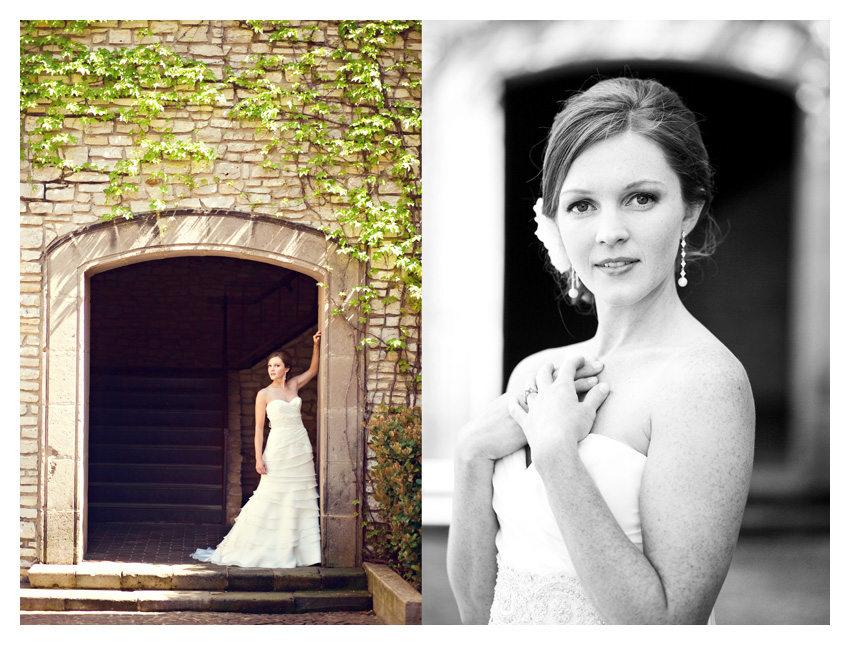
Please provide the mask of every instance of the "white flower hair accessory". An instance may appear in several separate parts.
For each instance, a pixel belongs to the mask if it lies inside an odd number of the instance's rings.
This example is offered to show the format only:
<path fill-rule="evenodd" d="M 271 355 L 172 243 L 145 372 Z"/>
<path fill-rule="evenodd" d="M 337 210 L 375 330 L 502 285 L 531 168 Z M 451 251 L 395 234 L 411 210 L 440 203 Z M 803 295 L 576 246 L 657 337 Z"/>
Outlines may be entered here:
<path fill-rule="evenodd" d="M 545 247 L 549 256 L 550 261 L 557 271 L 563 274 L 569 271 L 571 265 L 565 248 L 555 219 L 546 217 L 543 213 L 543 199 L 539 198 L 535 204 L 534 208 L 535 216 L 534 220 L 538 226 L 535 234 Z"/>

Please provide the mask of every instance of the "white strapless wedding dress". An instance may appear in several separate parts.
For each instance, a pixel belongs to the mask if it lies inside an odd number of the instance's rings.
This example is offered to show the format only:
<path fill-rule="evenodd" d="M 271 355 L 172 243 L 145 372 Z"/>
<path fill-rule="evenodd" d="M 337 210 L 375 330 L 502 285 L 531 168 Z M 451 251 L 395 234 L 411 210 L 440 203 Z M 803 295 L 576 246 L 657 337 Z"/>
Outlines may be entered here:
<path fill-rule="evenodd" d="M 191 557 L 206 562 L 247 567 L 288 568 L 321 563 L 321 553 L 317 487 L 312 448 L 301 418 L 301 398 L 297 397 L 291 401 L 273 400 L 267 405 L 266 413 L 270 421 L 270 431 L 263 456 L 268 472 L 261 477 L 258 487 L 242 509 L 231 530 L 215 549 L 198 549 Z"/>
<path fill-rule="evenodd" d="M 603 624 L 582 587 L 548 502 L 543 482 L 533 464 L 527 467 L 524 448 L 496 462 L 493 478 L 493 507 L 498 517 L 499 527 L 496 537 L 498 568 L 494 599 L 491 609 L 490 624 Z M 639 492 L 646 456 L 621 442 L 601 435 L 589 434 L 579 445 L 579 456 L 623 531 L 636 546 L 642 549 L 642 536 L 639 509 Z M 715 624 L 713 611 L 708 624 Z"/>

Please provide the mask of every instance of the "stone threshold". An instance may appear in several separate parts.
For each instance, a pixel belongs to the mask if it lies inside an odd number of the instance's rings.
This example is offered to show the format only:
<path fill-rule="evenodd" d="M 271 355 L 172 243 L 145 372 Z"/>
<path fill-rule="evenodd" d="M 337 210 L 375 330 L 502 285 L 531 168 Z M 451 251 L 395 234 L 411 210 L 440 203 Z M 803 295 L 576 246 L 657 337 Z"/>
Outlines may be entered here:
<path fill-rule="evenodd" d="M 34 589 L 21 589 L 20 606 L 21 611 L 137 611 L 141 612 L 196 611 L 254 613 L 298 613 L 340 611 L 369 611 L 372 607 L 372 599 L 369 591 L 357 590 L 282 592 L 207 591 L 193 590 L 133 590 L 71 589 Z"/>
<path fill-rule="evenodd" d="M 124 590 L 265 592 L 333 591 L 340 590 L 356 591 L 367 590 L 367 576 L 362 568 L 297 567 L 289 569 L 222 566 L 202 563 L 181 565 L 163 565 L 140 563 L 86 562 L 74 565 L 35 564 L 28 571 L 29 584 L 32 589 L 99 590 Z"/>
<path fill-rule="evenodd" d="M 29 588 L 21 588 L 21 611 L 227 611 L 247 613 L 298 613 L 332 611 L 373 611 L 385 625 L 421 625 L 421 594 L 386 565 L 366 563 L 360 568 L 301 567 L 292 569 L 252 568 L 206 564 L 160 565 L 143 563 L 86 562 L 76 565 L 34 564 L 28 571 Z"/>

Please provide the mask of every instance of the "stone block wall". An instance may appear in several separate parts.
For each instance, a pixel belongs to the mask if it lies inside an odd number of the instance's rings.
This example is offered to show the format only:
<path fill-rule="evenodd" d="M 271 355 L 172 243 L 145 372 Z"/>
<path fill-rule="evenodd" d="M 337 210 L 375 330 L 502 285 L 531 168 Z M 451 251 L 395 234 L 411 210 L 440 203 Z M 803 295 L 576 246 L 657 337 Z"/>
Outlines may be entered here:
<path fill-rule="evenodd" d="M 138 186 L 138 192 L 126 195 L 124 203 L 135 213 L 149 212 L 152 199 L 164 199 L 173 208 L 249 210 L 273 216 L 280 213 L 279 199 L 304 197 L 304 188 L 294 167 L 275 169 L 259 165 L 270 158 L 262 149 L 272 138 L 257 129 L 259 123 L 232 119 L 229 111 L 247 93 L 224 88 L 225 105 L 192 105 L 177 109 L 167 107 L 150 126 L 169 130 L 178 139 L 210 145 L 218 158 L 210 164 L 188 161 L 166 161 L 161 168 L 148 168 L 173 173 L 190 172 L 198 187 L 180 186 L 164 196 L 158 180 L 141 176 L 127 179 Z M 87 29 L 85 33 L 72 39 L 92 47 L 112 48 L 158 42 L 166 44 L 176 53 L 204 63 L 221 80 L 226 66 L 238 71 L 251 66 L 250 54 L 301 55 L 288 42 L 269 42 L 266 34 L 257 34 L 240 21 L 204 21 L 194 25 L 189 21 L 133 21 L 133 28 L 121 28 L 125 21 L 106 21 Z M 103 190 L 109 178 L 105 173 L 81 172 L 65 175 L 55 167 L 34 168 L 24 161 L 21 168 L 22 248 L 35 252 L 78 225 L 96 222 L 111 209 Z M 65 117 L 63 131 L 78 140 L 61 151 L 62 156 L 77 163 L 93 162 L 110 171 L 121 160 L 134 158 L 134 140 L 131 134 L 137 126 L 116 120 L 84 124 L 78 117 Z M 333 218 L 337 205 L 293 204 L 288 204 L 286 217 L 316 226 Z M 400 56 L 404 49 L 421 50 L 421 33 L 413 31 L 390 48 Z M 337 35 L 337 27 L 331 22 L 308 23 L 322 27 L 313 34 L 312 42 L 319 43 Z M 37 117 L 47 112 L 44 104 L 29 109 L 23 123 L 27 131 L 34 129 Z M 393 202 L 401 192 L 390 181 L 380 189 L 381 198 Z M 404 145 L 419 152 L 422 143 L 418 134 L 405 135 Z M 287 79 L 272 71 L 267 78 L 286 87 Z M 393 98 L 413 98 L 407 90 L 399 88 Z M 321 71 L 330 72 L 340 64 L 335 61 Z M 352 172 L 354 185 L 363 180 Z M 307 21 L 290 21 L 295 28 Z M 143 29 L 152 31 L 152 35 L 139 35 Z M 130 104 L 127 99 L 116 99 L 118 103 Z"/>
<path fill-rule="evenodd" d="M 39 477 L 39 423 L 41 411 L 41 348 L 42 344 L 40 330 L 41 304 L 41 276 L 39 271 L 25 270 L 24 259 L 27 251 L 22 249 L 20 297 L 21 303 L 20 338 L 20 555 L 22 568 L 36 561 L 37 550 L 38 489 Z M 38 235 L 31 233 L 25 234 L 22 229 L 22 245 L 34 243 Z M 39 266 L 33 262 L 28 268 Z"/>
<path fill-rule="evenodd" d="M 177 139 L 202 143 L 215 149 L 214 162 L 170 161 L 145 169 L 140 176 L 128 178 L 139 190 L 126 195 L 122 204 L 138 216 L 151 212 L 151 200 L 163 200 L 168 208 L 210 213 L 220 210 L 282 218 L 315 230 L 333 221 L 339 204 L 290 204 L 282 210 L 280 200 L 304 197 L 304 187 L 294 168 L 265 168 L 260 165 L 269 158 L 262 150 L 270 139 L 253 122 L 237 121 L 229 114 L 242 92 L 228 87 L 223 91 L 224 103 L 213 105 L 192 105 L 178 109 L 169 106 L 151 124 L 152 129 L 169 129 Z M 43 274 L 45 253 L 52 242 L 96 224 L 112 209 L 104 191 L 109 179 L 105 172 L 64 172 L 54 167 L 34 167 L 27 158 L 20 165 L 20 414 L 21 488 L 20 529 L 21 567 L 28 567 L 39 558 L 39 467 L 43 438 L 40 433 L 44 423 L 43 360 L 47 340 L 42 336 L 46 305 L 43 295 L 49 277 Z M 267 35 L 255 33 L 244 21 L 141 21 L 101 21 L 71 39 L 92 48 L 130 47 L 150 43 L 163 43 L 180 55 L 205 63 L 217 78 L 223 78 L 225 68 L 244 69 L 252 53 L 295 55 L 297 50 L 287 42 L 270 42 Z M 137 157 L 140 153 L 131 133 L 134 127 L 117 119 L 84 124 L 78 117 L 65 117 L 62 132 L 77 139 L 59 151 L 60 156 L 76 163 L 94 162 L 108 171 L 120 161 Z M 373 405 L 411 402 L 392 369 L 396 357 L 378 348 L 364 349 L 365 382 L 359 384 L 367 414 Z M 415 346 L 420 341 L 419 317 L 403 316 L 397 303 L 385 306 L 376 301 L 364 329 L 351 331 L 354 342 L 367 335 L 385 338 L 401 336 L 400 326 L 406 326 Z M 421 53 L 421 31 L 411 30 L 390 46 L 389 55 L 402 59 L 406 50 Z M 165 196 L 151 172 L 190 173 L 197 185 L 173 185 Z M 337 24 L 320 20 L 311 40 L 319 44 L 337 36 Z M 24 131 L 31 131 L 48 106 L 41 102 L 21 116 Z M 403 144 L 421 158 L 421 142 L 418 133 L 404 133 Z M 379 197 L 392 203 L 401 192 L 391 181 L 380 187 Z M 375 283 L 386 297 L 397 292 L 384 276 L 377 276 Z M 156 219 L 163 235 L 173 220 L 166 211 Z M 420 97 L 398 87 L 394 97 L 417 101 Z M 285 86 L 293 79 L 273 71 L 268 78 Z M 254 381 L 238 377 L 239 389 L 254 389 Z M 352 172 L 348 180 L 359 183 L 363 178 Z M 333 60 L 324 71 L 331 72 L 339 62 Z M 231 397 L 235 398 L 235 376 L 231 379 Z M 231 430 L 235 429 L 236 415 L 231 415 Z M 351 272 L 360 271 L 352 262 Z"/>

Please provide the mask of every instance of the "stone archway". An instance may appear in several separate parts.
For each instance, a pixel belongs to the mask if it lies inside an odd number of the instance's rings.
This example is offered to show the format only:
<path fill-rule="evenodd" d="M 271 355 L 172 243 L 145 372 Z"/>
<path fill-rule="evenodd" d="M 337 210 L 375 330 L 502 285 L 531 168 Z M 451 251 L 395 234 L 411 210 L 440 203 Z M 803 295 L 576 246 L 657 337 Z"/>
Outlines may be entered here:
<path fill-rule="evenodd" d="M 44 253 L 44 365 L 42 386 L 45 400 L 40 452 L 41 562 L 61 564 L 80 563 L 85 552 L 87 517 L 86 475 L 88 444 L 90 277 L 98 273 L 142 261 L 192 255 L 227 256 L 269 263 L 307 274 L 323 284 L 319 289 L 319 328 L 323 330 L 322 358 L 318 380 L 318 429 L 320 506 L 323 566 L 359 566 L 362 537 L 352 501 L 361 501 L 360 473 L 363 467 L 363 449 L 359 423 L 362 417 L 363 395 L 355 385 L 364 366 L 356 349 L 359 338 L 343 318 L 330 316 L 329 294 L 348 290 L 362 279 L 360 267 L 332 250 L 321 231 L 275 218 L 228 212 L 200 213 L 180 210 L 158 218 L 148 214 L 132 220 L 92 225 L 56 239 Z"/>

